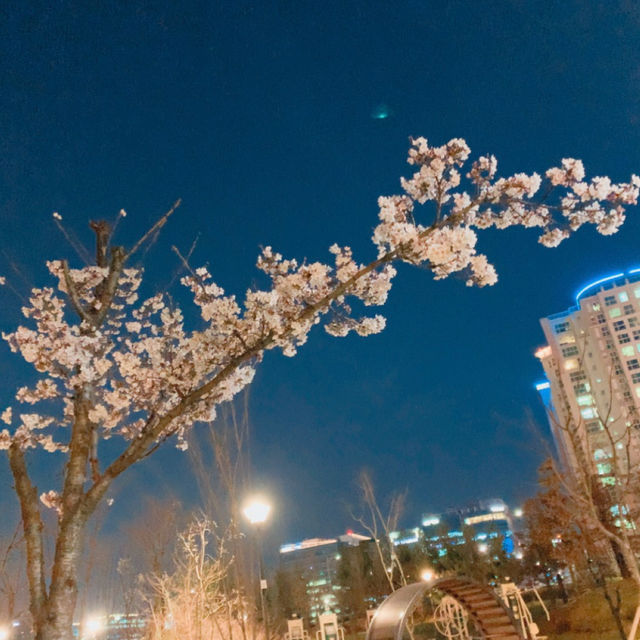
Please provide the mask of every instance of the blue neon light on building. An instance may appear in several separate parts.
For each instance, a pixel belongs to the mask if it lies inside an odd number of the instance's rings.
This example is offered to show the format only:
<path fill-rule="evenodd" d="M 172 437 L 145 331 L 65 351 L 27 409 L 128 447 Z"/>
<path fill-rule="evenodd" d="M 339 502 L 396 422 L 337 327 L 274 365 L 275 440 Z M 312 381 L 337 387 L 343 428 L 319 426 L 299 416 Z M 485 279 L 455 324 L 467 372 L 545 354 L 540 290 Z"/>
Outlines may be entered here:
<path fill-rule="evenodd" d="M 580 297 L 587 291 L 592 288 L 610 281 L 613 280 L 624 277 L 625 273 L 621 272 L 608 276 L 599 279 L 588 284 L 581 289 L 576 295 L 576 302 L 579 301 Z M 640 268 L 635 268 L 627 271 L 626 274 L 627 276 L 631 276 L 640 273 Z"/>

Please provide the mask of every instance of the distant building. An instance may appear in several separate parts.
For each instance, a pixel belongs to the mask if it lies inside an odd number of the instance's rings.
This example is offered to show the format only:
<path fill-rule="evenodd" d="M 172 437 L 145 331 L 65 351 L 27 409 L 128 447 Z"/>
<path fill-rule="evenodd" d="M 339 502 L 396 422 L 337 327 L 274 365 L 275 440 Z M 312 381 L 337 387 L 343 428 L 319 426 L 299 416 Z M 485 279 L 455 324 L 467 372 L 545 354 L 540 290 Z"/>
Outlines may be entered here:
<path fill-rule="evenodd" d="M 132 613 L 133 614 L 115 613 L 106 616 L 91 618 L 85 621 L 83 634 L 80 639 L 80 623 L 74 623 L 72 629 L 73 637 L 82 640 L 141 640 L 145 636 L 148 619 L 143 615 Z"/>
<path fill-rule="evenodd" d="M 340 614 L 340 607 L 338 601 L 337 593 L 341 588 L 337 579 L 338 564 L 341 558 L 341 550 L 346 546 L 357 546 L 363 541 L 371 539 L 365 536 L 350 531 L 336 538 L 318 538 L 306 539 L 297 543 L 285 544 L 280 547 L 280 570 L 301 580 L 305 588 L 308 601 L 309 623 L 314 624 L 319 614 L 327 610 Z"/>
<path fill-rule="evenodd" d="M 449 509 L 440 514 L 427 514 L 422 517 L 421 526 L 402 531 L 392 532 L 391 536 L 395 546 L 410 545 L 422 540 L 429 547 L 438 551 L 440 555 L 446 554 L 447 545 L 463 544 L 464 540 L 464 528 L 471 528 L 472 537 L 482 551 L 490 540 L 501 537 L 504 550 L 509 554 L 515 553 L 517 545 L 514 530 L 514 515 L 502 499 L 493 499 L 475 502 L 465 507 Z"/>
<path fill-rule="evenodd" d="M 444 554 L 444 542 L 454 544 L 463 542 L 463 530 L 466 526 L 471 529 L 473 540 L 477 542 L 481 552 L 485 547 L 488 541 L 501 536 L 503 549 L 509 554 L 513 553 L 516 548 L 514 521 L 512 512 L 503 500 L 497 498 L 483 501 L 478 501 L 462 508 L 450 509 L 439 515 L 424 515 L 422 521 L 422 532 L 427 542 Z"/>
<path fill-rule="evenodd" d="M 576 306 L 540 320 L 547 342 L 536 354 L 545 370 L 546 380 L 536 385 L 546 407 L 555 444 L 562 463 L 567 471 L 574 472 L 579 468 L 591 468 L 593 475 L 601 476 L 603 484 L 612 483 L 611 472 L 612 445 L 603 424 L 618 441 L 615 446 L 622 451 L 626 445 L 622 436 L 625 432 L 631 435 L 631 465 L 640 463 L 639 449 L 640 407 L 640 268 L 596 280 L 582 288 L 576 296 Z"/>

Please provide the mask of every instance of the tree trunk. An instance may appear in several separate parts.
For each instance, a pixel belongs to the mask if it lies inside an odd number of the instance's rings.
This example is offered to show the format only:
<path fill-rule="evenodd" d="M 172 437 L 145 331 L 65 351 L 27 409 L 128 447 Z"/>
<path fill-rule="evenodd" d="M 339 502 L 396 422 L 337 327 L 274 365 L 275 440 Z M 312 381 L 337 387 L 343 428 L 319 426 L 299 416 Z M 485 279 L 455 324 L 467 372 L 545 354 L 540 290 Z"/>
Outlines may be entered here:
<path fill-rule="evenodd" d="M 19 500 L 26 547 L 26 572 L 28 577 L 30 609 L 34 627 L 36 631 L 44 620 L 47 595 L 44 573 L 43 526 L 38 506 L 38 496 L 37 487 L 33 486 L 29 477 L 23 452 L 15 442 L 9 449 L 9 461 L 14 483 L 14 487 Z"/>
<path fill-rule="evenodd" d="M 632 624 L 629 633 L 626 638 L 626 640 L 636 640 L 637 633 L 640 622 L 640 571 L 634 551 L 629 542 L 628 538 L 625 538 L 619 547 L 623 555 L 631 576 L 638 591 L 637 596 L 637 602 L 636 609 Z"/>
<path fill-rule="evenodd" d="M 78 589 L 77 585 L 78 567 L 82 553 L 83 543 L 83 535 L 87 517 L 82 509 L 68 521 L 62 522 L 60 526 L 57 542 L 49 596 L 47 604 L 47 620 L 44 633 L 39 640 L 67 640 L 72 638 L 72 627 Z"/>
<path fill-rule="evenodd" d="M 607 586 L 605 578 L 599 575 L 596 582 L 601 589 L 615 623 L 619 635 L 622 640 L 628 640 L 623 627 L 620 614 L 620 595 L 619 591 L 616 591 L 617 601 L 618 602 L 614 603 Z"/>
<path fill-rule="evenodd" d="M 640 624 L 640 593 L 638 594 L 638 600 L 635 613 L 631 627 L 628 635 L 627 640 L 636 640 L 638 628 Z"/>
<path fill-rule="evenodd" d="M 561 573 L 557 573 L 556 577 L 556 581 L 558 585 L 560 593 L 560 596 L 564 605 L 568 603 L 568 595 L 565 588 L 563 579 Z"/>

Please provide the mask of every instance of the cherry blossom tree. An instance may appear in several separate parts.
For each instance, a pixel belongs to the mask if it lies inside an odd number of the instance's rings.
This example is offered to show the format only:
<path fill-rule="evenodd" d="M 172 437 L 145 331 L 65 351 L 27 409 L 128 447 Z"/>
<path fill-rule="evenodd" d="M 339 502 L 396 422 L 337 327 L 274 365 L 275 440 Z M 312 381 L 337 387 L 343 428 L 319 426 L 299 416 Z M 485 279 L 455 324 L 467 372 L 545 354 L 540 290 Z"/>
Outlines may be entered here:
<path fill-rule="evenodd" d="M 633 175 L 629 183 L 615 184 L 603 176 L 586 181 L 582 162 L 569 158 L 543 175 L 519 173 L 503 179 L 497 176 L 497 158 L 484 155 L 468 166 L 470 151 L 464 139 L 454 139 L 442 146 L 432 146 L 423 138 L 412 140 L 408 161 L 417 171 L 401 183 L 405 194 L 379 198 L 379 222 L 372 234 L 378 257 L 365 264 L 356 261 L 349 247 L 331 246 L 332 263 L 296 262 L 266 246 L 256 264 L 268 279 L 267 287 L 248 290 L 243 299 L 225 293 L 205 267 L 196 268 L 182 279 L 200 313 L 200 328 L 186 329 L 183 310 L 162 293 L 147 298 L 138 294 L 144 273 L 130 264 L 137 251 L 170 218 L 171 210 L 129 250 L 112 243 L 112 230 L 106 222 L 92 222 L 97 241 L 95 265 L 75 269 L 64 259 L 46 263 L 56 285 L 33 289 L 23 312 L 28 323 L 3 336 L 12 350 L 34 366 L 38 382 L 17 390 L 15 404 L 0 413 L 8 428 L 0 431 L 0 449 L 6 450 L 22 515 L 33 626 L 38 640 L 70 639 L 77 588 L 77 574 L 86 523 L 118 476 L 169 440 L 184 449 L 188 430 L 198 421 L 212 421 L 218 406 L 249 385 L 266 349 L 277 349 L 292 357 L 316 324 L 322 323 L 329 334 L 342 337 L 352 331 L 364 336 L 382 331 L 386 322 L 380 314 L 357 318 L 349 304 L 356 299 L 367 307 L 385 304 L 395 272 L 393 264 L 400 261 L 429 268 L 437 280 L 459 273 L 470 287 L 495 284 L 497 271 L 476 247 L 480 230 L 516 226 L 539 228 L 539 242 L 553 248 L 585 224 L 593 224 L 603 236 L 616 232 L 625 219 L 625 206 L 637 203 L 640 179 Z M 38 448 L 66 458 L 61 487 L 38 491 L 29 472 L 27 456 Z M 51 573 L 45 576 L 41 508 L 56 509 L 58 522 Z M 122 443 L 119 455 L 105 460 L 100 442 L 113 438 Z"/>

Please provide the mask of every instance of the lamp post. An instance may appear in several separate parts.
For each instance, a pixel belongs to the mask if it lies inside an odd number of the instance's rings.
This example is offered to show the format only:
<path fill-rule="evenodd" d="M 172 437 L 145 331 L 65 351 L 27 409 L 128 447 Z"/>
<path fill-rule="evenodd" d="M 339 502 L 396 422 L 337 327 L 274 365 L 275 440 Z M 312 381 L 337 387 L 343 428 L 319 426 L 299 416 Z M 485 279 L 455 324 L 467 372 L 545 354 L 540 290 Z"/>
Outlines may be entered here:
<path fill-rule="evenodd" d="M 262 526 L 266 521 L 271 510 L 271 505 L 262 499 L 258 498 L 254 498 L 248 502 L 242 512 L 251 525 L 255 527 L 257 545 L 258 547 L 260 600 L 265 636 L 265 640 L 269 640 L 269 629 L 268 618 L 265 599 L 265 592 L 267 588 L 267 583 L 264 574 L 264 569 L 262 543 Z"/>

